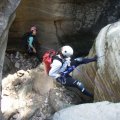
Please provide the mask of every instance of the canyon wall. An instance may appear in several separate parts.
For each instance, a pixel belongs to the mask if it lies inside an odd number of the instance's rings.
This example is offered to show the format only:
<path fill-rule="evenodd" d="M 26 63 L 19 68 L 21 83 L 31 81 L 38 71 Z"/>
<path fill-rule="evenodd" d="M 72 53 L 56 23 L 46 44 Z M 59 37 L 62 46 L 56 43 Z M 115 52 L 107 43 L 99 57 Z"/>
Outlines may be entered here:
<path fill-rule="evenodd" d="M 67 44 L 71 45 L 74 49 L 76 55 L 87 55 L 97 35 L 101 28 L 109 23 L 115 22 L 119 19 L 119 15 L 120 1 L 118 0 L 100 0 L 102 1 L 96 0 L 50 0 L 52 1 L 46 0 L 39 0 L 33 1 L 29 0 L 22 0 L 21 3 L 16 12 L 16 18 L 13 24 L 10 29 L 9 38 L 9 42 L 8 46 L 10 49 L 10 45 L 13 49 L 15 43 L 15 46 L 22 46 L 21 43 L 21 38 L 23 34 L 27 31 L 29 31 L 29 29 L 32 25 L 36 25 L 38 29 L 38 39 L 40 42 L 44 51 L 50 48 L 55 48 L 55 49 L 59 48 L 59 46 Z M 21 47 L 16 47 L 14 48 L 18 49 Z"/>
<path fill-rule="evenodd" d="M 9 29 L 11 25 L 11 24 L 13 21 L 15 17 L 15 16 L 14 12 L 20 1 L 21 0 L 0 0 L 0 54 L 1 52 L 0 57 L 0 90 L 1 90 L 1 83 L 2 75 L 2 71 L 4 60 L 5 52 L 7 44 L 8 36 Z M 0 113 L 0 118 L 1 120 L 3 119 L 1 114 Z M 1 91 L 0 91 L 0 95 L 1 95 Z"/>
<path fill-rule="evenodd" d="M 108 25 L 101 30 L 98 35 L 96 39 L 96 41 L 91 50 L 88 57 L 92 57 L 96 54 L 98 57 L 98 58 L 97 62 L 86 64 L 88 65 L 82 65 L 77 68 L 81 71 L 79 73 L 78 70 L 75 70 L 74 75 L 76 78 L 80 79 L 91 92 L 94 93 L 94 101 L 103 101 L 107 100 L 113 102 L 119 102 L 120 100 L 120 78 L 120 61 L 119 63 L 120 55 L 120 50 L 119 46 L 120 42 L 120 33 L 119 35 L 120 29 L 120 21 L 117 22 L 112 24 L 110 24 Z"/>
<path fill-rule="evenodd" d="M 20 4 L 20 0 L 0 0 L 0 54 L 1 52 L 0 61 L 0 83 L 2 78 L 2 71 L 5 53 L 7 45 L 8 38 L 9 38 L 8 49 L 11 45 L 11 49 L 15 47 L 18 49 L 17 44 L 19 47 L 21 41 L 21 37 L 25 32 L 29 30 L 30 26 L 36 25 L 38 29 L 38 38 L 42 45 L 43 51 L 49 48 L 55 47 L 53 48 L 57 49 L 60 45 L 68 44 L 72 46 L 75 51 L 76 55 L 85 55 L 89 52 L 88 57 L 92 57 L 95 55 L 99 56 L 97 62 L 95 62 L 85 65 L 80 66 L 74 71 L 73 75 L 76 79 L 80 79 L 84 84 L 87 89 L 94 94 L 94 101 L 102 101 L 107 100 L 113 102 L 120 102 L 120 74 L 119 76 L 120 70 L 120 66 L 119 62 L 120 50 L 119 46 L 120 42 L 119 37 L 120 39 L 120 33 L 119 35 L 120 29 L 119 15 L 120 1 L 118 0 L 101 0 L 103 1 L 95 0 L 97 1 L 92 0 L 88 1 L 88 0 L 81 1 L 77 0 L 76 1 L 72 0 L 51 0 L 53 1 L 45 0 L 47 1 L 41 0 L 31 1 L 23 0 L 18 8 L 16 7 Z M 1 113 L 0 115 L 0 119 L 3 119 Z M 101 28 L 106 25 L 100 32 Z M 15 11 L 17 14 L 15 19 Z M 112 23 L 116 21 L 119 22 Z M 91 46 L 93 48 L 90 50 Z"/>

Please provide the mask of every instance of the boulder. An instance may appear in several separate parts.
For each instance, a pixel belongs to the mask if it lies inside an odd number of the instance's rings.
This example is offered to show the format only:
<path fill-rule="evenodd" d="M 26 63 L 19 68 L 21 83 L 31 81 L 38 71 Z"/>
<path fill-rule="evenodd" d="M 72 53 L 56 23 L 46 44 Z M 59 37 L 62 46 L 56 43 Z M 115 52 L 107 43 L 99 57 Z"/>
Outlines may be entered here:
<path fill-rule="evenodd" d="M 106 26 L 99 32 L 99 33 L 96 39 L 96 41 L 91 50 L 88 56 L 88 57 L 92 57 L 96 54 L 98 57 L 98 58 L 97 62 L 90 63 L 86 65 L 82 65 L 78 67 L 79 71 L 78 70 L 74 71 L 73 76 L 78 79 L 82 81 L 88 90 L 94 93 L 94 101 L 103 101 L 105 100 L 113 102 L 119 102 L 120 100 L 120 78 L 120 61 L 119 63 L 120 56 L 119 58 L 120 51 L 119 46 L 120 42 L 119 37 L 120 39 L 120 33 L 119 35 L 120 29 L 120 21 L 117 22 Z"/>
<path fill-rule="evenodd" d="M 67 108 L 55 113 L 52 120 L 96 120 L 94 119 L 99 120 L 119 120 L 120 116 L 120 103 L 113 103 L 106 101 L 102 102 L 98 102 L 89 104 L 85 104 L 74 106 Z"/>
<path fill-rule="evenodd" d="M 15 13 L 14 13 L 16 9 L 20 2 L 20 0 L 0 0 L 0 54 L 1 52 L 0 57 L 0 88 L 1 86 L 2 71 L 3 67 L 4 59 L 6 47 L 7 46 L 8 34 L 9 29 L 15 17 Z M 2 116 L 0 111 L 0 118 L 0 119 L 4 119 L 1 117 Z"/>

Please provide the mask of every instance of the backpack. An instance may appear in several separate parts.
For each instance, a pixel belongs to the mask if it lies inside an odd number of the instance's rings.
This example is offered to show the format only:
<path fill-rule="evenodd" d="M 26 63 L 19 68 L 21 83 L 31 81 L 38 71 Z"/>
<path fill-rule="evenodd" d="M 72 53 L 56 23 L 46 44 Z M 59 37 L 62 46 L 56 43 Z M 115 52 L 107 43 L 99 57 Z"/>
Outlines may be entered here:
<path fill-rule="evenodd" d="M 51 68 L 51 65 L 53 61 L 53 59 L 56 59 L 62 62 L 62 61 L 63 60 L 56 56 L 57 54 L 57 52 L 55 50 L 51 49 L 51 50 L 46 51 L 43 56 L 43 60 L 44 70 L 47 75 L 48 75 Z"/>

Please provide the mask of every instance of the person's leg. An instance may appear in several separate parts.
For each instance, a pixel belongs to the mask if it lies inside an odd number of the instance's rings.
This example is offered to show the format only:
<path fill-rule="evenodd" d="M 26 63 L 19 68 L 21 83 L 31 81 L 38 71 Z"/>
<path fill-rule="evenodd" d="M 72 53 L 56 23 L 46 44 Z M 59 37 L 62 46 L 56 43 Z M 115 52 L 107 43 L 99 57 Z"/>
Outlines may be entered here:
<path fill-rule="evenodd" d="M 67 76 L 67 77 L 59 79 L 60 80 L 56 80 L 59 82 L 63 85 L 65 86 L 74 87 L 78 88 L 82 93 L 90 97 L 94 97 L 93 96 L 90 92 L 88 92 L 84 86 L 80 81 L 76 80 L 74 80 L 71 76 Z"/>
<path fill-rule="evenodd" d="M 87 91 L 83 84 L 84 83 L 79 82 L 81 81 L 75 80 L 73 84 L 84 94 L 90 97 L 94 97 L 93 96 L 90 92 Z"/>
<path fill-rule="evenodd" d="M 37 62 L 40 63 L 42 62 L 42 60 L 39 55 L 38 52 L 38 50 L 35 55 L 36 59 Z"/>
<path fill-rule="evenodd" d="M 27 51 L 27 53 L 31 56 L 34 54 L 32 48 L 28 46 Z"/>
<path fill-rule="evenodd" d="M 36 50 L 36 54 L 35 55 L 38 62 L 41 63 L 42 61 L 42 55 L 41 51 L 42 53 L 41 47 L 38 41 L 36 40 L 34 44 L 34 46 Z"/>

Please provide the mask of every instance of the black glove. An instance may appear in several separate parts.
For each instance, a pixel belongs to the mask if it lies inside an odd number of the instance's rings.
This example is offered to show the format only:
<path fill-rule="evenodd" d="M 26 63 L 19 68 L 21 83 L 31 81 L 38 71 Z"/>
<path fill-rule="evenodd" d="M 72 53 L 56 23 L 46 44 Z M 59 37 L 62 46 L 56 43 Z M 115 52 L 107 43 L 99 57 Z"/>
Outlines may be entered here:
<path fill-rule="evenodd" d="M 94 57 L 95 62 L 96 60 L 97 62 L 98 57 L 96 54 Z"/>
<path fill-rule="evenodd" d="M 66 78 L 61 76 L 57 78 L 56 77 L 56 81 L 62 84 L 66 84 Z"/>

